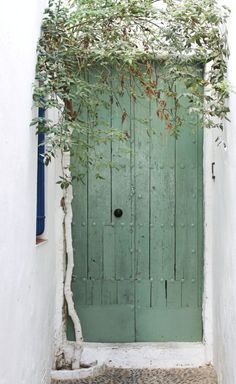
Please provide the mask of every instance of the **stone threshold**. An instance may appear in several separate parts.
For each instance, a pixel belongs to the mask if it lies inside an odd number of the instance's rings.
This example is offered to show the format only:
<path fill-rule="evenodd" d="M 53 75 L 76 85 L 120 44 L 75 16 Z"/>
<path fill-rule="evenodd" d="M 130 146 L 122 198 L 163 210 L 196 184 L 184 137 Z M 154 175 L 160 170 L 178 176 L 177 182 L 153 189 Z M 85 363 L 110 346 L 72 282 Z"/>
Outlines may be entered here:
<path fill-rule="evenodd" d="M 82 357 L 84 362 L 88 363 L 96 360 L 100 366 L 104 364 L 109 367 L 130 368 L 162 368 L 193 367 L 197 367 L 211 363 L 207 357 L 206 347 L 203 343 L 179 342 L 168 342 L 162 343 L 159 342 L 155 343 L 85 343 Z"/>
<path fill-rule="evenodd" d="M 210 366 L 203 366 L 205 367 L 191 368 L 182 368 L 160 369 L 133 369 L 111 368 L 106 368 L 104 372 L 100 374 L 82 378 L 80 377 L 74 377 L 57 379 L 53 379 L 51 384 L 217 384 L 217 378 L 214 369 Z"/>
<path fill-rule="evenodd" d="M 180 368 L 197 368 L 201 366 L 205 366 L 211 363 L 207 358 L 206 348 L 203 343 L 188 343 L 184 342 L 178 343 L 173 342 L 159 343 L 91 343 L 85 342 L 82 358 L 83 365 L 88 365 L 95 360 L 97 364 L 88 368 L 82 368 L 78 370 L 70 370 L 52 371 L 52 375 L 53 383 L 67 382 L 69 380 L 82 380 L 88 378 L 93 378 L 104 374 L 107 369 L 112 368 L 127 370 L 155 370 L 160 369 L 164 370 Z"/>

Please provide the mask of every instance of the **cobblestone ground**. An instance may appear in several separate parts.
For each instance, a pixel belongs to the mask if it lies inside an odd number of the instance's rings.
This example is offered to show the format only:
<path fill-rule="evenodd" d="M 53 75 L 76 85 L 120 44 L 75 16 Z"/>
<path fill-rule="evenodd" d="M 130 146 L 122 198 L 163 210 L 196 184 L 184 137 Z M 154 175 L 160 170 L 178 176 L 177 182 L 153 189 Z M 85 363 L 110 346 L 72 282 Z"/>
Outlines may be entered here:
<path fill-rule="evenodd" d="M 89 378 L 77 380 L 65 381 L 53 381 L 52 384 L 217 384 L 216 376 L 214 370 L 210 367 L 198 367 L 200 368 L 187 369 L 183 369 L 179 368 L 175 369 L 157 369 L 153 370 L 147 369 L 107 369 L 103 375 L 98 376 L 94 378 Z"/>

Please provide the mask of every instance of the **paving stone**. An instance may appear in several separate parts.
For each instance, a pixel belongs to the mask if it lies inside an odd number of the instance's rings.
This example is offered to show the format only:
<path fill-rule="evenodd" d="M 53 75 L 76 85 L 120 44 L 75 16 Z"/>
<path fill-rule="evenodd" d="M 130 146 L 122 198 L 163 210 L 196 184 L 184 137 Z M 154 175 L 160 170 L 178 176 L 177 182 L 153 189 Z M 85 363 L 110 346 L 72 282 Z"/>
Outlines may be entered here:
<path fill-rule="evenodd" d="M 123 369 L 113 368 L 115 369 L 108 368 L 104 374 L 96 377 L 83 379 L 62 381 L 52 381 L 52 384 L 217 384 L 216 374 L 214 370 L 210 365 L 205 367 L 193 368 L 189 368 L 181 369 L 183 368 L 167 369 Z"/>

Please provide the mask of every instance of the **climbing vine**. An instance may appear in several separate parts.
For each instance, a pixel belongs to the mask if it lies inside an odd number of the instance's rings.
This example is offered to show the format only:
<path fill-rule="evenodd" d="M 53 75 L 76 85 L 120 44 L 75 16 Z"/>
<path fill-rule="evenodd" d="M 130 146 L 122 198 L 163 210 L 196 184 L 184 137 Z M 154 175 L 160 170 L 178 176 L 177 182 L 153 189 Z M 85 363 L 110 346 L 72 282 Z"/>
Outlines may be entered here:
<path fill-rule="evenodd" d="M 226 23 L 229 12 L 228 7 L 219 7 L 216 0 L 70 0 L 66 2 L 61 0 L 49 0 L 49 5 L 45 11 L 38 48 L 38 57 L 34 90 L 34 105 L 47 110 L 53 108 L 58 111 L 58 121 L 52 121 L 47 117 L 37 117 L 31 122 L 37 126 L 37 132 L 45 132 L 46 138 L 45 164 L 48 164 L 58 151 L 69 152 L 71 156 L 76 156 L 81 166 L 89 164 L 96 168 L 98 161 L 94 148 L 96 143 L 112 140 L 127 140 L 127 136 L 115 127 L 107 127 L 105 135 L 96 122 L 98 115 L 97 111 L 99 107 L 109 108 L 109 103 L 118 102 L 119 95 L 124 93 L 125 80 L 128 75 L 132 80 L 129 91 L 134 101 L 138 97 L 135 89 L 139 88 L 146 95 L 156 101 L 156 114 L 166 122 L 166 127 L 170 133 L 176 136 L 180 135 L 182 118 L 178 113 L 178 107 L 181 97 L 188 99 L 189 113 L 197 113 L 200 117 L 205 119 L 207 127 L 223 129 L 223 122 L 228 114 L 227 99 L 229 95 L 229 85 L 226 78 L 228 52 Z M 63 189 L 68 187 L 73 178 L 79 179 L 82 173 L 73 171 L 73 177 L 69 169 L 61 176 L 60 183 Z M 186 90 L 182 95 L 177 94 L 173 85 L 180 80 L 185 84 Z M 174 115 L 167 109 L 165 99 L 172 98 L 178 114 Z M 156 77 L 153 73 L 153 61 L 159 62 L 164 70 Z M 124 105 L 120 105 L 121 120 L 128 118 L 128 113 Z M 208 63 L 208 75 L 203 78 L 203 70 Z M 109 99 L 105 98 L 105 94 L 110 95 Z"/>

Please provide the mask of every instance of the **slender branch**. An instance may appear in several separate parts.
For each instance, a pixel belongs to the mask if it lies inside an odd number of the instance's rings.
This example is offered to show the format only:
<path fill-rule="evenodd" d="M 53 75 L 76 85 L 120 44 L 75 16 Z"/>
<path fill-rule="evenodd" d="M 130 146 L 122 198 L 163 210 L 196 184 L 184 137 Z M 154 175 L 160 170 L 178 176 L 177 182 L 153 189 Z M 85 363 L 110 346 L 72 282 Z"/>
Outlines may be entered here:
<path fill-rule="evenodd" d="M 64 239 L 66 258 L 67 260 L 66 265 L 66 269 L 64 287 L 64 294 L 67 305 L 69 315 L 72 321 L 74 326 L 75 336 L 76 343 L 82 354 L 83 348 L 83 339 L 81 325 L 80 321 L 74 306 L 73 295 L 71 288 L 72 276 L 74 266 L 74 262 L 72 240 L 71 228 L 72 212 L 71 204 L 72 200 L 72 186 L 68 187 L 70 188 L 64 189 L 63 198 L 61 203 L 64 213 L 63 227 L 64 229 Z M 63 152 L 61 152 L 61 161 L 63 177 L 65 177 L 65 156 Z M 68 169 L 68 164 L 66 164 L 66 165 Z M 80 360 L 78 363 L 80 364 Z"/>

